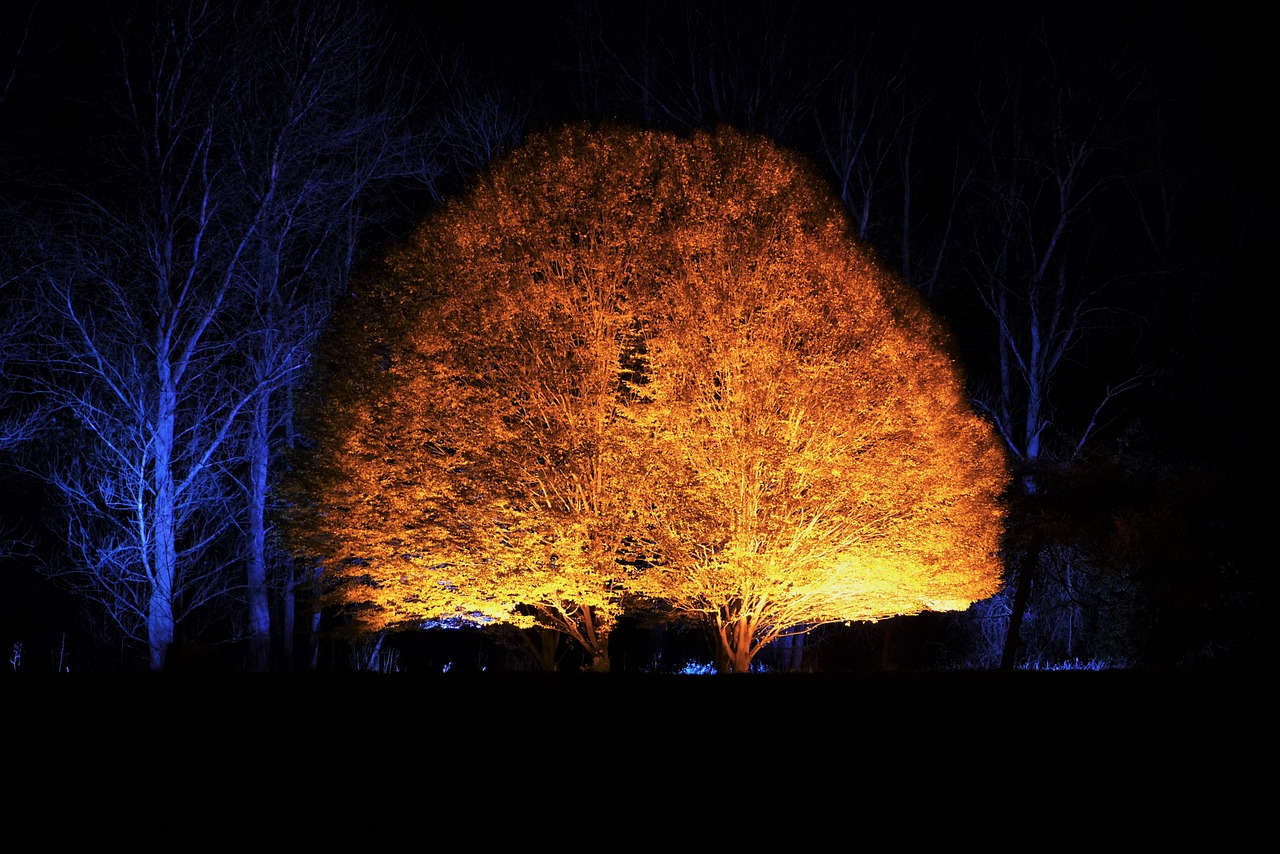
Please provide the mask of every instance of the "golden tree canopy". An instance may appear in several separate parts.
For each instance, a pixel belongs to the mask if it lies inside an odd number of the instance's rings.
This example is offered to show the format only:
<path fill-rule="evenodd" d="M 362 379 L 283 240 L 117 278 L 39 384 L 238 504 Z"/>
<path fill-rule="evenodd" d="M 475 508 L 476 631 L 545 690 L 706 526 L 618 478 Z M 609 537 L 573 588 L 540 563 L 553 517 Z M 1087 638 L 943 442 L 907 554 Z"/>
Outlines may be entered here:
<path fill-rule="evenodd" d="M 943 330 L 916 295 L 885 271 L 852 235 L 840 205 L 804 161 L 767 141 L 725 129 L 685 137 L 627 128 L 578 125 L 534 137 L 421 227 L 373 269 L 321 355 L 330 359 L 312 424 L 317 443 L 294 483 L 290 530 L 299 549 L 324 556 L 347 602 L 361 604 L 370 627 L 413 624 L 451 614 L 566 630 L 592 649 L 631 600 L 656 600 L 717 628 L 727 664 L 739 670 L 771 639 L 820 624 L 964 607 L 997 591 L 1006 466 L 1002 446 L 989 425 L 971 411 Z"/>

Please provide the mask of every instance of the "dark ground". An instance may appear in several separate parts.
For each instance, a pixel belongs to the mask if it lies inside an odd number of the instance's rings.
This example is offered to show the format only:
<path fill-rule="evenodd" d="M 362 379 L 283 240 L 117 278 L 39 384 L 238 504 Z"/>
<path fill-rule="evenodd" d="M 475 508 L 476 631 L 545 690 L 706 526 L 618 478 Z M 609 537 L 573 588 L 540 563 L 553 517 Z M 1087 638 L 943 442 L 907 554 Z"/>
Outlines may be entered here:
<path fill-rule="evenodd" d="M 607 850 L 677 849 L 727 832 L 757 846 L 776 845 L 782 832 L 847 845 L 856 836 L 887 833 L 923 849 L 932 833 L 1022 849 L 1205 844 L 1215 851 L 1250 850 L 1269 819 L 1273 704 L 1263 678 L 1239 672 L 967 672 L 838 675 L 765 673 L 733 676 L 552 674 L 310 675 L 10 675 L 0 678 L 8 818 L 34 821 L 55 803 L 69 824 L 106 809 L 120 825 L 136 820 L 180 821 L 186 829 L 179 849 L 198 838 L 240 846 L 245 831 L 305 834 L 320 842 L 346 839 L 375 845 L 426 833 L 435 844 L 517 844 L 572 832 Z"/>
<path fill-rule="evenodd" d="M 223 674 L 5 675 L 0 686 L 10 732 L 38 732 L 70 740 L 93 741 L 93 733 L 144 736 L 158 726 L 172 727 L 180 740 L 216 742 L 233 734 L 332 735 L 333 741 L 379 739 L 394 731 L 449 751 L 461 741 L 542 738 L 643 741 L 646 735 L 690 743 L 713 743 L 733 737 L 775 739 L 838 751 L 873 735 L 906 737 L 945 753 L 948 741 L 1003 743 L 1021 734 L 1044 748 L 1081 739 L 1118 747 L 1188 749 L 1196 745 L 1222 750 L 1254 750 L 1270 732 L 1275 705 L 1261 679 L 1239 672 L 1068 671 L 960 671 L 857 674 L 636 675 L 571 674 Z"/>

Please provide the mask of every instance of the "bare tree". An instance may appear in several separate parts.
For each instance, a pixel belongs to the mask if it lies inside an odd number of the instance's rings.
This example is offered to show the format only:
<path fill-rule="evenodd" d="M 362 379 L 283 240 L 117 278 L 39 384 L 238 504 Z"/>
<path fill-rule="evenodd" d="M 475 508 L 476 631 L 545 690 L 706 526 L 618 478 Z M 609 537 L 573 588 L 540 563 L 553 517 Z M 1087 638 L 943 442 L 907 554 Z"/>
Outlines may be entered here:
<path fill-rule="evenodd" d="M 655 0 L 603 19 L 593 4 L 576 4 L 566 26 L 573 41 L 579 102 L 599 118 L 624 116 L 651 126 L 690 129 L 726 124 L 782 140 L 799 135 L 816 96 L 833 74 L 831 47 L 841 37 L 840 27 L 821 15 L 810 15 L 804 4 L 740 3 L 673 4 Z"/>
<path fill-rule="evenodd" d="M 128 21 L 119 33 L 120 89 L 114 113 L 104 117 L 115 145 L 105 156 L 121 183 L 80 196 L 68 207 L 65 227 L 42 274 L 44 366 L 33 374 L 61 421 L 30 466 L 50 483 L 65 512 L 68 555 L 52 573 L 102 606 L 121 635 L 146 645 L 149 667 L 160 669 L 181 623 L 237 588 L 226 576 L 239 551 L 226 540 L 235 511 L 230 477 L 234 474 L 234 440 L 242 415 L 292 367 L 281 364 L 264 376 L 243 372 L 245 295 L 240 283 L 244 266 L 255 252 L 278 195 L 265 174 L 251 187 L 235 167 L 246 147 L 242 123 L 253 88 L 253 67 L 234 51 L 244 9 L 180 3 L 166 8 L 156 20 Z"/>
<path fill-rule="evenodd" d="M 65 527 L 64 553 L 46 569 L 51 576 L 97 604 L 121 636 L 147 646 L 151 668 L 161 669 L 179 623 L 228 591 L 223 572 L 231 558 L 216 551 L 233 511 L 221 453 L 250 394 L 238 388 L 219 363 L 227 358 L 228 343 L 208 331 L 217 313 L 180 285 L 158 292 L 159 274 L 139 287 L 130 246 L 144 235 L 119 223 L 121 230 L 78 228 L 62 248 L 60 263 L 46 268 L 43 289 L 46 300 L 39 345 L 46 364 L 34 377 L 53 409 L 54 422 L 27 465 L 49 484 L 59 503 Z M 92 244 L 100 254 L 87 253 Z"/>
<path fill-rule="evenodd" d="M 818 130 L 824 156 L 842 202 L 852 217 L 858 235 L 862 240 L 873 241 L 879 238 L 877 223 L 885 216 L 880 213 L 880 196 L 888 192 L 899 150 L 908 151 L 909 133 L 918 117 L 919 107 L 908 110 L 904 93 L 907 84 L 905 59 L 894 65 L 887 64 L 868 51 L 847 59 L 841 70 L 841 79 L 834 92 L 834 106 L 828 119 L 826 111 L 816 113 Z"/>
<path fill-rule="evenodd" d="M 247 408 L 242 436 L 249 669 L 266 670 L 270 662 L 272 587 L 278 588 L 282 619 L 283 662 L 291 663 L 297 590 L 307 580 L 294 577 L 294 562 L 271 545 L 270 493 L 279 450 L 291 442 L 292 393 L 332 299 L 343 290 L 374 216 L 367 208 L 370 193 L 406 170 L 399 159 L 410 131 L 403 104 L 391 93 L 375 90 L 373 81 L 384 79 L 373 55 L 380 40 L 377 20 L 339 5 L 287 4 L 262 17 L 244 47 L 254 70 L 242 112 L 231 118 L 241 130 L 229 164 L 262 216 L 237 270 L 243 312 L 234 320 L 245 333 L 240 342 L 246 383 L 257 391 Z"/>
<path fill-rule="evenodd" d="M 0 307 L 4 311 L 5 323 L 0 328 L 0 451 L 10 448 L 31 437 L 35 426 L 34 412 L 21 388 L 15 382 L 17 374 L 14 368 L 23 357 L 23 349 L 30 341 L 29 333 L 35 317 L 32 305 L 21 292 L 21 281 L 30 275 L 33 262 L 29 254 L 20 250 L 30 245 L 34 221 L 39 221 L 32 211 L 25 209 L 11 192 L 17 189 L 13 184 L 24 167 L 10 163 L 11 152 L 0 149 L 0 231 L 7 235 L 7 239 L 0 242 Z M 23 11 L 16 7 L 5 12 L 5 21 L 13 20 L 14 25 L 6 28 L 0 47 L 0 121 L 11 121 L 11 96 L 17 84 L 24 78 L 33 27 L 34 5 Z"/>
<path fill-rule="evenodd" d="M 119 31 L 119 90 L 106 93 L 101 124 L 111 145 L 95 174 L 108 178 L 67 203 L 57 238 L 48 237 L 37 295 L 44 311 L 37 347 L 44 360 L 27 374 L 61 419 L 29 461 L 62 500 L 68 528 L 66 556 L 50 573 L 101 605 L 121 634 L 146 645 L 150 667 L 160 668 L 182 625 L 197 633 L 196 615 L 219 622 L 219 638 L 245 641 L 250 670 L 269 666 L 273 610 L 279 605 L 284 661 L 290 661 L 297 594 L 310 582 L 272 542 L 271 489 L 281 453 L 292 440 L 292 399 L 318 329 L 389 209 L 384 191 L 394 186 L 424 187 L 439 201 L 440 181 L 470 172 L 518 138 L 525 115 L 454 68 L 448 80 L 437 74 L 416 95 L 383 65 L 390 37 L 381 21 L 354 3 L 213 4 L 177 1 L 127 19 Z"/>
<path fill-rule="evenodd" d="M 1020 474 L 1018 484 L 1024 496 L 1037 494 L 1045 467 L 1062 466 L 1080 455 L 1093 435 L 1107 423 L 1118 397 L 1140 386 L 1148 369 L 1130 362 L 1096 373 L 1083 373 L 1072 355 L 1113 328 L 1120 308 L 1111 288 L 1136 270 L 1126 269 L 1113 237 L 1115 206 L 1125 198 L 1122 153 L 1131 112 L 1142 94 L 1140 69 L 1120 62 L 1085 71 L 1069 66 L 1072 55 L 1040 26 L 1021 52 L 993 71 L 976 103 L 981 150 L 968 209 L 972 251 L 969 258 L 979 300 L 993 324 L 994 368 L 976 399 L 996 425 Z M 1048 532 L 1028 513 L 1027 540 L 1014 550 L 1018 556 L 1002 667 L 1012 667 L 1021 624 Z"/>

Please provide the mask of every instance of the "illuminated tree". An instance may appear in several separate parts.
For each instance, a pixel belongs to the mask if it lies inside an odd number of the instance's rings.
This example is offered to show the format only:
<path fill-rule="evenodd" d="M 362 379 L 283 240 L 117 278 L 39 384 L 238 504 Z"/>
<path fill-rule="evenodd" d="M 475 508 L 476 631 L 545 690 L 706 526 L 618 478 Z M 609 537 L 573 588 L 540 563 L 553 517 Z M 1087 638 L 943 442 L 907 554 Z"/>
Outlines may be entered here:
<path fill-rule="evenodd" d="M 633 238 L 654 232 L 657 208 L 648 200 L 634 205 L 656 165 L 652 152 L 593 138 L 531 142 L 508 159 L 472 192 L 432 219 L 374 272 L 366 310 L 356 305 L 329 352 L 341 362 L 325 386 L 328 401 L 309 468 L 320 489 L 340 497 L 343 520 L 322 532 L 335 540 L 327 552 L 342 580 L 337 599 L 372 603 L 360 621 L 369 630 L 457 616 L 554 630 L 572 637 L 589 653 L 597 670 L 608 668 L 607 639 L 621 606 L 619 542 L 632 518 L 633 480 L 646 445 L 627 408 L 634 394 L 629 378 L 637 339 L 636 293 L 654 283 L 640 274 L 646 247 Z M 377 401 L 372 413 L 363 412 L 364 400 Z"/>
<path fill-rule="evenodd" d="M 293 524 L 301 544 L 323 543 L 343 602 L 365 606 L 368 625 L 419 624 L 453 614 L 551 627 L 574 636 L 602 662 L 604 635 L 627 599 L 659 601 L 715 628 L 727 668 L 742 671 L 769 641 L 825 623 L 958 608 L 996 591 L 1004 459 L 993 430 L 968 410 L 943 335 L 930 315 L 853 240 L 837 203 L 800 162 L 764 140 L 722 130 L 685 139 L 651 132 L 575 127 L 531 141 L 372 272 L 370 294 L 337 336 L 307 484 Z"/>
<path fill-rule="evenodd" d="M 993 430 L 970 411 L 942 329 L 909 290 L 892 279 L 854 239 L 838 204 L 801 163 L 765 142 L 725 133 L 698 137 L 673 157 L 670 275 L 661 291 L 666 310 L 650 313 L 647 340 L 652 405 L 645 410 L 667 467 L 652 485 L 663 542 L 659 564 L 633 581 L 633 587 L 709 621 L 721 646 L 722 665 L 743 672 L 760 648 L 777 638 L 830 621 L 863 621 L 929 610 L 962 609 L 998 588 L 1004 458 Z"/>

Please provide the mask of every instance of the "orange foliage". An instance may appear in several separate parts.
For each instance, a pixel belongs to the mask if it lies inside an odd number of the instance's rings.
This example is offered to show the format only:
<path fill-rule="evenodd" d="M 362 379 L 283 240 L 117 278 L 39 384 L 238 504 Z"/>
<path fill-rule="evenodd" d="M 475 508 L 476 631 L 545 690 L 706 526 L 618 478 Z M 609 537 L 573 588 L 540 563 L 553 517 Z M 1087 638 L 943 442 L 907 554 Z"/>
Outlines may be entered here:
<path fill-rule="evenodd" d="M 299 551 L 325 556 L 339 596 L 375 629 L 453 617 L 552 628 L 571 634 L 606 667 L 608 629 L 630 602 L 656 600 L 714 626 L 731 669 L 745 670 L 758 649 L 778 636 L 826 623 L 962 608 L 997 591 L 1006 466 L 1001 446 L 990 427 L 970 410 L 944 334 L 926 308 L 851 237 L 840 207 L 802 161 L 766 141 L 724 129 L 687 138 L 629 129 L 576 126 L 535 138 L 421 227 L 374 270 L 323 354 L 334 360 L 313 425 L 317 444 L 292 485 L 295 512 L 287 525 Z"/>

